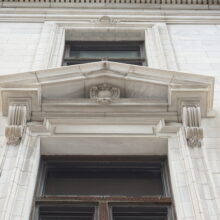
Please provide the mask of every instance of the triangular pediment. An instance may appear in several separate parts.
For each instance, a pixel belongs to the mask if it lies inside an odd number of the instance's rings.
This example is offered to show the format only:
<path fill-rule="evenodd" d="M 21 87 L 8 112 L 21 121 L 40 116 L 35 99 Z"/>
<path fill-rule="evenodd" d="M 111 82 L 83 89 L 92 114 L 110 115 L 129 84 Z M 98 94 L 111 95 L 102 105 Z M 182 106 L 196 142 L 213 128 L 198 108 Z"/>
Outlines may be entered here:
<path fill-rule="evenodd" d="M 70 111 L 88 112 L 88 106 L 92 112 L 108 112 L 110 108 L 112 112 L 123 112 L 130 111 L 146 113 L 146 111 L 171 112 L 179 112 L 182 105 L 187 102 L 197 104 L 201 106 L 203 116 L 207 116 L 212 109 L 213 94 L 214 78 L 206 76 L 159 69 L 153 69 L 148 67 L 125 64 L 104 61 L 102 62 L 91 63 L 57 68 L 17 74 L 0 76 L 3 108 L 3 113 L 7 115 L 7 109 L 10 102 L 26 100 L 31 110 L 35 112 L 49 112 L 52 108 L 61 111 L 68 111 L 68 106 Z M 120 96 L 107 105 L 102 105 L 91 99 L 90 94 L 91 88 L 103 84 L 108 84 L 120 91 Z M 131 106 L 130 110 L 126 106 Z"/>

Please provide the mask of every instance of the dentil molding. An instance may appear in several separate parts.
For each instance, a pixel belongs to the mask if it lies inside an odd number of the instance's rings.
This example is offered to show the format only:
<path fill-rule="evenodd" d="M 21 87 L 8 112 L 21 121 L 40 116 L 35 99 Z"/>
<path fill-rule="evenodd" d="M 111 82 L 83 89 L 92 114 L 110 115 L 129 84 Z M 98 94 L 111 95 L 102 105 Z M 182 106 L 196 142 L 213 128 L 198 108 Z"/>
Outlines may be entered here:
<path fill-rule="evenodd" d="M 175 0 L 166 0 L 168 1 L 160 0 L 139 0 L 135 1 L 131 0 L 123 0 L 119 1 L 109 0 L 95 0 L 91 1 L 87 0 L 78 1 L 74 0 L 64 1 L 53 0 L 46 2 L 43 0 L 38 0 L 34 2 L 29 0 L 17 0 L 15 3 L 10 0 L 1 0 L 1 7 L 30 7 L 35 8 L 35 7 L 39 8 L 39 3 L 41 8 L 61 8 L 59 7 L 68 8 L 77 8 L 81 7 L 88 8 L 94 8 L 94 6 L 97 8 L 150 8 L 159 9 L 163 8 L 168 9 L 213 9 L 220 5 L 220 0 L 187 0 L 183 1 Z"/>

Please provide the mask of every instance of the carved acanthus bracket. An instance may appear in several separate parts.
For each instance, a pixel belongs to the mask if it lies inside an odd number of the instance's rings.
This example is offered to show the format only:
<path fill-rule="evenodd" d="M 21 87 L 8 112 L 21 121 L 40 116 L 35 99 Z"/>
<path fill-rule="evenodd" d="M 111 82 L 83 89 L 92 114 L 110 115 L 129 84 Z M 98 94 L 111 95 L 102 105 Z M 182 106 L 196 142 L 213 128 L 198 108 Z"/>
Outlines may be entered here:
<path fill-rule="evenodd" d="M 108 84 L 104 83 L 96 86 L 91 87 L 90 90 L 90 98 L 97 101 L 99 103 L 103 104 L 107 104 L 111 103 L 114 99 L 120 98 L 120 89 L 116 87 L 114 87 Z"/>
<path fill-rule="evenodd" d="M 201 142 L 203 138 L 203 129 L 201 126 L 201 112 L 200 107 L 196 106 L 185 106 L 183 107 L 182 116 L 182 121 L 185 129 L 186 137 L 187 141 L 189 146 L 193 147 L 198 146 L 200 147 L 201 146 Z"/>
<path fill-rule="evenodd" d="M 8 115 L 8 126 L 6 126 L 5 131 L 5 135 L 7 139 L 7 144 L 14 145 L 20 144 L 18 143 L 20 142 L 23 132 L 25 124 L 26 126 L 27 114 L 27 106 L 23 105 L 11 105 L 9 106 Z"/>

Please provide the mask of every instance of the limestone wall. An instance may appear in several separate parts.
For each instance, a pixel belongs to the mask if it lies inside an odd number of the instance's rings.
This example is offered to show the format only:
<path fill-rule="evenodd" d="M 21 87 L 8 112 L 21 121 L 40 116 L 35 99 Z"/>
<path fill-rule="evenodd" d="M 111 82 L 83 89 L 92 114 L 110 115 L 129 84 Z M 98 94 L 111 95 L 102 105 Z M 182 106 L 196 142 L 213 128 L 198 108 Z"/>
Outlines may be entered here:
<path fill-rule="evenodd" d="M 169 151 L 170 157 L 170 164 L 172 168 L 172 179 L 175 184 L 175 191 L 178 204 L 178 218 L 188 220 L 199 219 L 215 220 L 220 219 L 220 113 L 220 25 L 208 24 L 204 25 L 196 24 L 167 24 L 168 35 L 161 33 L 164 39 L 161 44 L 165 49 L 163 56 L 169 56 L 171 48 L 173 54 L 179 71 L 189 72 L 214 76 L 216 80 L 214 106 L 215 114 L 215 118 L 202 119 L 202 125 L 205 137 L 201 149 L 181 148 L 181 143 L 175 144 L 180 140 L 175 139 L 171 140 L 173 151 Z M 57 26 L 52 23 L 8 23 L 0 22 L 0 74 L 10 74 L 59 66 L 60 60 L 62 60 L 63 42 L 64 36 L 62 31 L 57 30 Z M 8 150 L 4 149 L 4 134 L 5 118 L 0 118 L 0 167 L 1 171 L 0 182 L 0 211 L 2 219 L 18 219 L 26 220 L 29 213 L 30 205 L 30 201 L 24 201 L 25 194 L 29 192 L 30 199 L 33 193 L 39 159 L 40 154 L 39 149 L 28 148 L 28 146 L 40 146 L 38 145 L 29 143 L 28 135 L 20 147 L 9 146 Z M 25 162 L 24 158 L 31 158 Z M 192 206 L 193 202 L 197 204 Z M 56 39 L 57 35 L 61 36 Z M 38 141 L 34 139 L 30 141 Z M 9 212 L 13 209 L 13 213 Z"/>
<path fill-rule="evenodd" d="M 212 203 L 216 196 L 219 204 L 220 198 L 220 25 L 170 25 L 168 26 L 179 70 L 189 72 L 206 74 L 215 77 L 214 109 L 216 117 L 215 118 L 203 119 L 202 124 L 204 128 L 204 151 L 203 155 L 195 155 L 195 150 L 192 150 L 194 155 L 193 164 L 198 181 L 198 187 L 200 191 L 201 199 L 207 201 L 203 203 L 203 209 L 207 211 L 206 216 L 208 220 L 209 216 L 215 214 L 215 209 Z M 214 190 L 213 192 L 208 186 L 208 182 L 213 186 Z M 206 157 L 207 163 L 205 164 L 201 157 Z M 208 172 L 205 174 L 204 169 Z M 206 177 L 210 174 L 210 178 Z"/>
<path fill-rule="evenodd" d="M 32 69 L 33 62 L 39 40 L 40 34 L 42 30 L 42 24 L 38 23 L 0 23 L 0 74 L 8 74 L 28 71 Z"/>

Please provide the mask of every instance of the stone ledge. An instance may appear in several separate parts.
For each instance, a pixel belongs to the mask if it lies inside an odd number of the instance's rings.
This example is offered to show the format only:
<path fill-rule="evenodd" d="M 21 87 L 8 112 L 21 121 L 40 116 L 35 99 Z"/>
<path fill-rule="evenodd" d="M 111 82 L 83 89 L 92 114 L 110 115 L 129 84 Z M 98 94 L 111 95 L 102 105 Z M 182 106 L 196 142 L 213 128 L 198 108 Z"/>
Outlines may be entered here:
<path fill-rule="evenodd" d="M 53 0 L 47 1 L 41 0 L 37 0 L 34 2 L 30 0 L 18 0 L 14 1 L 10 0 L 0 0 L 1 4 L 0 8 L 1 7 L 19 7 L 24 8 L 28 7 L 47 8 L 58 8 L 63 7 L 74 8 L 74 7 L 78 8 L 83 6 L 84 7 L 92 8 L 96 7 L 101 8 L 138 8 L 161 9 L 200 9 L 204 10 L 211 9 L 215 9 L 216 5 L 218 8 L 220 4 L 220 0 L 185 0 L 187 1 L 169 0 L 166 1 L 162 0 L 120 0 L 115 1 L 113 0 L 92 0 L 94 1 L 86 0 L 81 1 L 77 0 L 67 0 L 69 1 L 64 0 L 60 1 L 61 0 Z"/>

